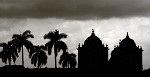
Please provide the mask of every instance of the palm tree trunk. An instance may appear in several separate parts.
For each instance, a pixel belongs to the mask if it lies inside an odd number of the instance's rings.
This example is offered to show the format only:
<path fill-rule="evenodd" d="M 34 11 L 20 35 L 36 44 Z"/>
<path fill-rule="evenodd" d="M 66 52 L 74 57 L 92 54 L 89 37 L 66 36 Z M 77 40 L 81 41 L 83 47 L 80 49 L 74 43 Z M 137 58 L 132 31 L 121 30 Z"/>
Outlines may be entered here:
<path fill-rule="evenodd" d="M 69 69 L 69 63 L 67 63 L 68 67 Z"/>
<path fill-rule="evenodd" d="M 57 49 L 55 45 L 54 46 L 54 51 L 55 63 L 55 68 L 57 68 L 57 59 L 56 61 L 57 58 L 56 57 Z"/>
<path fill-rule="evenodd" d="M 11 61 L 9 61 L 9 65 L 11 65 Z"/>
<path fill-rule="evenodd" d="M 23 48 L 23 44 L 22 46 L 22 64 L 24 67 L 24 57 Z"/>
<path fill-rule="evenodd" d="M 57 64 L 56 55 L 55 56 L 55 68 L 57 68 Z"/>

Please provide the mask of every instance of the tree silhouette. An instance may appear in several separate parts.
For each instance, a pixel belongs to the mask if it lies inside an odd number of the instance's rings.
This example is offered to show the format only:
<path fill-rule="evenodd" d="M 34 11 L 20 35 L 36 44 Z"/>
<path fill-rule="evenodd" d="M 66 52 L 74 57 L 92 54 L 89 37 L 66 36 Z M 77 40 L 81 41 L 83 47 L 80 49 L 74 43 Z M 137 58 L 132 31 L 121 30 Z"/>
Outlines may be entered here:
<path fill-rule="evenodd" d="M 59 61 L 60 66 L 62 63 L 62 67 L 65 68 L 66 67 L 71 68 L 75 68 L 77 64 L 75 57 L 76 59 L 76 55 L 72 53 L 70 54 L 67 52 L 66 52 L 62 54 Z"/>
<path fill-rule="evenodd" d="M 34 46 L 32 50 L 30 51 L 29 56 L 31 59 L 31 64 L 35 64 L 33 65 L 36 66 L 39 68 L 40 68 L 44 65 L 46 65 L 47 61 L 47 56 L 45 52 L 44 53 L 45 49 L 43 45 L 41 46 L 37 45 L 39 46 Z"/>
<path fill-rule="evenodd" d="M 33 44 L 29 41 L 26 39 L 30 38 L 34 38 L 34 35 L 30 33 L 32 32 L 29 30 L 25 30 L 27 31 L 23 32 L 23 34 L 13 34 L 12 38 L 14 41 L 14 42 L 16 45 L 19 52 L 22 50 L 22 64 L 24 67 L 24 60 L 23 47 L 24 46 L 27 48 L 28 52 L 30 51 L 33 46 Z"/>
<path fill-rule="evenodd" d="M 47 48 L 49 56 L 50 54 L 51 56 L 51 51 L 53 46 L 54 46 L 54 50 L 55 62 L 55 68 L 57 68 L 57 62 L 56 58 L 59 51 L 60 53 L 60 50 L 63 50 L 65 52 L 67 48 L 67 45 L 62 41 L 60 40 L 63 38 L 67 38 L 67 35 L 64 33 L 60 33 L 60 35 L 58 30 L 53 31 L 55 32 L 50 31 L 49 33 L 44 35 L 44 39 L 50 39 L 50 41 L 45 44 L 46 49 Z"/>
<path fill-rule="evenodd" d="M 3 61 L 6 65 L 8 60 L 9 64 L 10 66 L 11 64 L 12 59 L 15 65 L 15 62 L 18 57 L 18 53 L 16 48 L 14 47 L 16 47 L 13 42 L 13 40 L 11 41 L 9 41 L 8 44 L 4 43 L 0 43 L 0 47 L 3 47 L 2 51 L 0 53 L 0 58 L 2 59 L 2 63 Z"/>

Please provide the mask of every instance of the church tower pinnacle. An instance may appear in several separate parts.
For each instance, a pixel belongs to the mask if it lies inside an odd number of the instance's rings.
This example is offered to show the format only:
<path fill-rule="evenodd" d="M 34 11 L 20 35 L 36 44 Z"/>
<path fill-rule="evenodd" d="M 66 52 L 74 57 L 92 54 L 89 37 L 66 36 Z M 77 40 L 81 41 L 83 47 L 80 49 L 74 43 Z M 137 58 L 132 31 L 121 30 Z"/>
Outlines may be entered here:
<path fill-rule="evenodd" d="M 94 29 L 92 29 L 92 33 L 94 33 Z"/>
<path fill-rule="evenodd" d="M 94 29 L 92 29 L 92 33 L 91 36 L 95 36 Z"/>
<path fill-rule="evenodd" d="M 127 31 L 126 39 L 127 38 L 129 38 L 129 35 Z"/>

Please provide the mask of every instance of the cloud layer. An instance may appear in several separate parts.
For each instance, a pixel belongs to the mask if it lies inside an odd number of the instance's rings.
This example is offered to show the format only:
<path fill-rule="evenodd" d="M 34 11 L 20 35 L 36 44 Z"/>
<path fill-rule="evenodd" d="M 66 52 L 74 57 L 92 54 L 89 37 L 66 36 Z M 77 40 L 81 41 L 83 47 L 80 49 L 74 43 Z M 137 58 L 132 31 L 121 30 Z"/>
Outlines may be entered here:
<path fill-rule="evenodd" d="M 110 17 L 115 16 L 122 17 L 131 16 L 145 16 L 149 15 L 150 11 L 150 1 L 148 0 L 111 0 L 112 1 L 108 0 L 29 0 L 0 0 L 0 16 L 3 17 L 55 17 L 72 18 L 89 18 L 94 16 L 99 17 Z"/>
<path fill-rule="evenodd" d="M 95 34 L 104 42 L 102 43 L 108 44 L 110 48 L 110 53 L 112 49 L 113 50 L 114 45 L 118 45 L 119 39 L 123 39 L 127 33 L 125 32 L 129 32 L 130 37 L 134 39 L 137 44 L 142 46 L 144 50 L 143 55 L 143 59 L 144 69 L 146 69 L 150 67 L 150 47 L 150 40 L 149 42 L 150 36 L 149 37 L 150 31 L 150 16 L 150 0 L 110 0 L 56 0 L 0 0 L 0 42 L 6 42 L 10 40 L 11 40 L 12 34 L 19 33 L 21 33 L 26 30 L 30 29 L 35 36 L 35 38 L 33 39 L 29 39 L 36 45 L 40 44 L 45 44 L 48 40 L 43 40 L 43 35 L 47 33 L 56 29 L 60 30 L 60 32 L 63 32 L 68 34 L 68 38 L 63 40 L 67 43 L 69 47 L 69 51 L 74 53 L 78 53 L 76 49 L 79 43 L 83 43 L 86 38 L 91 35 L 91 29 L 95 29 Z M 30 61 L 28 57 L 28 53 L 25 53 L 25 60 L 26 64 L 24 64 L 28 67 L 35 67 L 30 64 Z M 49 57 L 49 61 L 47 65 L 45 66 L 49 67 L 54 67 L 53 56 Z M 20 59 L 21 61 L 21 57 L 17 60 L 17 64 L 21 64 Z M 0 67 L 1 66 L 5 65 L 2 63 L 0 63 Z"/>

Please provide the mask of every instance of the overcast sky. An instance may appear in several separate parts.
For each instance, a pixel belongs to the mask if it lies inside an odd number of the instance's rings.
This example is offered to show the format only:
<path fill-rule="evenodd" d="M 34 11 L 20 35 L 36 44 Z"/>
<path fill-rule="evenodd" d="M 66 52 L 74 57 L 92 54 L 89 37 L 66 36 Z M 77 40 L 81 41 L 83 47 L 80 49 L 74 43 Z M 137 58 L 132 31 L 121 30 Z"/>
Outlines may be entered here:
<path fill-rule="evenodd" d="M 104 44 L 108 44 L 110 50 L 108 51 L 110 52 L 114 49 L 114 45 L 118 45 L 120 39 L 124 39 L 126 35 L 127 32 L 129 32 L 129 36 L 133 39 L 135 40 L 136 44 L 142 46 L 144 51 L 143 54 L 143 63 L 144 69 L 146 69 L 150 68 L 150 39 L 150 4 L 150 0 L 95 0 L 0 0 L 0 42 L 6 42 L 10 40 L 11 40 L 12 35 L 16 33 L 21 33 L 25 31 L 26 30 L 31 30 L 35 37 L 34 39 L 28 39 L 33 42 L 34 45 L 39 45 L 44 44 L 49 40 L 44 40 L 43 38 L 44 34 L 48 33 L 49 31 L 53 31 L 57 28 L 60 32 L 68 34 L 68 38 L 63 40 L 67 43 L 67 44 L 69 48 L 69 52 L 72 53 L 78 53 L 76 49 L 79 43 L 83 43 L 86 38 L 91 35 L 91 30 L 93 29 L 95 30 L 95 34 L 102 40 Z M 28 67 L 33 67 L 35 66 L 31 65 L 30 60 L 28 57 L 28 53 L 25 53 L 25 66 Z M 50 56 L 48 60 L 49 60 L 46 66 L 49 67 L 53 68 L 54 66 L 54 61 L 53 56 Z M 21 64 L 21 57 L 19 57 L 16 64 Z M 0 63 L 0 67 L 1 66 L 5 65 L 2 63 Z"/>
<path fill-rule="evenodd" d="M 63 17 L 69 18 L 69 17 L 73 18 L 74 17 L 81 17 L 90 18 L 91 16 L 108 17 L 117 16 L 121 17 L 128 16 L 134 16 L 139 15 L 137 16 L 149 15 L 150 7 L 149 2 L 150 4 L 150 1 L 148 0 L 111 0 L 112 1 L 106 0 L 0 0 L 0 16 L 3 17 L 14 17 L 14 16 L 18 17 L 22 16 L 21 17 L 58 17 L 58 18 Z"/>

